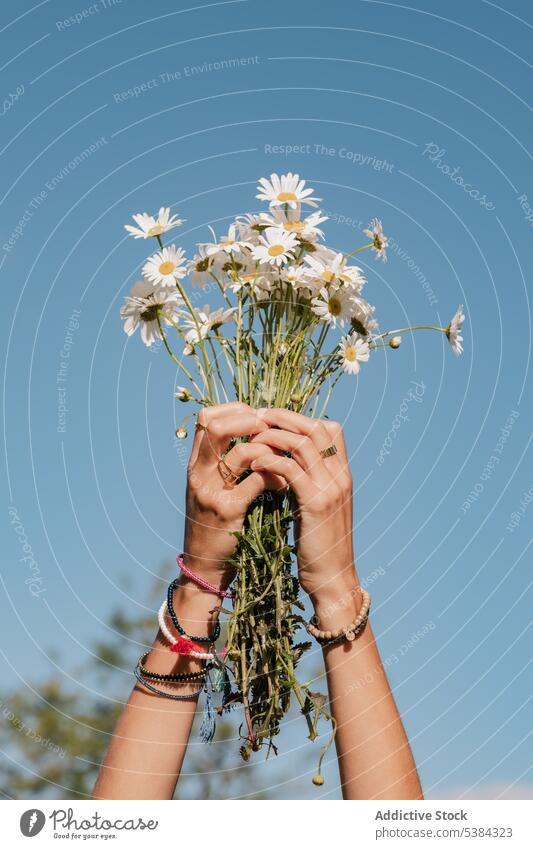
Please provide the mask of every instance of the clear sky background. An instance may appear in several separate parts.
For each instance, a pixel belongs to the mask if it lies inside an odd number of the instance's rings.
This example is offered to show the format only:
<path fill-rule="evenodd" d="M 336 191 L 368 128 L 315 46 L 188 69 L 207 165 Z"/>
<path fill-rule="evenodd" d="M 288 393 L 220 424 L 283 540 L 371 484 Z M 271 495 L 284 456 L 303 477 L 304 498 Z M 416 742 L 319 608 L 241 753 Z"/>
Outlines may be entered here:
<path fill-rule="evenodd" d="M 527 0 L 401 3 L 361 0 L 322 3 L 240 0 L 210 3 L 64 0 L 21 1 L 1 8 L 0 202 L 1 340 L 3 379 L 2 683 L 34 682 L 58 667 L 67 687 L 73 665 L 87 657 L 89 642 L 110 636 L 105 619 L 118 604 L 138 615 L 152 609 L 147 590 L 181 544 L 185 457 L 176 441 L 175 369 L 165 354 L 124 336 L 118 314 L 121 298 L 138 275 L 147 245 L 131 240 L 122 228 L 132 213 L 168 206 L 188 221 L 177 237 L 190 254 L 211 223 L 219 233 L 235 214 L 255 210 L 257 177 L 296 170 L 311 183 L 333 220 L 326 225 L 327 242 L 346 252 L 362 244 L 361 229 L 377 214 L 392 242 L 388 265 L 363 254 L 367 290 L 383 329 L 417 322 L 446 324 L 460 302 L 465 304 L 465 354 L 456 360 L 443 337 L 427 333 L 404 339 L 401 349 L 374 356 L 357 378 L 340 381 L 329 412 L 344 423 L 356 487 L 356 549 L 361 576 L 372 581 L 374 627 L 428 797 L 532 797 L 531 688 L 531 546 L 532 500 L 529 270 L 532 252 L 533 196 L 531 181 L 531 7 Z M 337 798 L 339 793 L 334 763 L 322 793 L 311 787 L 304 723 L 295 719 L 284 730 L 279 761 L 254 760 L 255 779 L 269 796 Z M 118 672 L 116 698 L 125 696 L 131 680 Z M 22 525 L 32 554 L 23 551 L 14 524 Z M 391 429 L 395 433 L 382 464 L 377 460 Z M 59 387 L 67 410 L 61 419 Z M 407 402 L 407 421 L 396 418 Z"/>

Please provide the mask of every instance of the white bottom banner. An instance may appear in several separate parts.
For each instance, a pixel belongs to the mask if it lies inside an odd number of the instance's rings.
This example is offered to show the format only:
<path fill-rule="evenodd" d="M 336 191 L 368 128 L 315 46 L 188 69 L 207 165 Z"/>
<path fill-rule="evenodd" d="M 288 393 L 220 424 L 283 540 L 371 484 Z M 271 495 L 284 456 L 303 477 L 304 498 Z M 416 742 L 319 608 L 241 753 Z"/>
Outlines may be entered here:
<path fill-rule="evenodd" d="M 422 802 L 384 801 L 331 802 L 295 801 L 138 801 L 39 801 L 4 801 L 2 812 L 2 845 L 8 847 L 27 845 L 30 839 L 35 838 L 35 848 L 59 845 L 64 842 L 99 845 L 104 842 L 122 846 L 161 845 L 162 841 L 186 845 L 188 849 L 214 842 L 218 849 L 231 849 L 246 842 L 252 849 L 272 849 L 273 841 L 283 849 L 290 849 L 291 845 L 334 849 L 335 845 L 361 847 L 427 847 L 434 846 L 475 847 L 496 846 L 533 848 L 532 801 L 427 801 Z M 277 808 L 277 812 L 267 810 L 268 806 Z"/>

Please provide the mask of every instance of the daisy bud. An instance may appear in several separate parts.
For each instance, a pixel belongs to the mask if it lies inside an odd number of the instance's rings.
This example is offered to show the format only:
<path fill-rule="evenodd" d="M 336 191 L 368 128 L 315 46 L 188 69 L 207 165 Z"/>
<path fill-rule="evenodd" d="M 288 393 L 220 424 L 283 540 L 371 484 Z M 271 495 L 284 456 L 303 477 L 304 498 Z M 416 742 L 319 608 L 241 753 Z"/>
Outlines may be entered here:
<path fill-rule="evenodd" d="M 193 353 L 194 349 L 192 345 L 188 344 L 186 344 L 184 348 L 183 353 L 186 356 L 190 355 Z"/>
<path fill-rule="evenodd" d="M 176 399 L 182 402 L 187 402 L 191 400 L 191 394 L 187 388 L 180 386 L 175 394 Z"/>
<path fill-rule="evenodd" d="M 175 432 L 176 437 L 179 439 L 184 439 L 188 436 L 187 431 L 184 427 L 179 427 Z"/>
<path fill-rule="evenodd" d="M 400 347 L 402 340 L 401 336 L 395 336 L 390 339 L 389 344 L 390 348 L 396 349 Z"/>
<path fill-rule="evenodd" d="M 290 400 L 292 404 L 298 404 L 300 403 L 302 399 L 300 395 L 296 394 L 292 394 L 294 395 L 291 395 Z"/>
<path fill-rule="evenodd" d="M 319 773 L 316 773 L 312 779 L 312 783 L 316 786 L 321 786 L 324 784 L 324 780 L 323 776 Z"/>

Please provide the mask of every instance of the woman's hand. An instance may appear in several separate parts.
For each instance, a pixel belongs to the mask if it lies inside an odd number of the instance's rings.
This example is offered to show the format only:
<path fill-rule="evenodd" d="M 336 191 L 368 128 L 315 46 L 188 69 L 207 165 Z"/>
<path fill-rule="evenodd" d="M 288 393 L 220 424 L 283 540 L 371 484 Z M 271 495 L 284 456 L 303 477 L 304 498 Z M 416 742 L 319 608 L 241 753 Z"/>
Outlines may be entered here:
<path fill-rule="evenodd" d="M 260 419 L 258 412 L 244 403 L 234 402 L 206 408 L 200 412 L 188 467 L 184 550 L 186 565 L 215 585 L 227 586 L 234 576 L 224 563 L 236 547 L 236 539 L 230 533 L 240 530 L 249 504 L 266 489 L 278 489 L 286 484 L 274 474 L 253 472 L 241 482 L 230 488 L 224 481 L 217 466 L 222 455 L 227 466 L 238 475 L 250 468 L 252 461 L 272 452 L 266 443 L 237 443 L 224 455 L 233 437 L 252 436 L 268 430 L 268 424 Z"/>
<path fill-rule="evenodd" d="M 315 605 L 337 604 L 344 598 L 347 605 L 357 591 L 358 582 L 355 574 L 352 535 L 352 483 L 341 424 L 316 420 L 293 412 L 280 409 L 258 410 L 259 419 L 269 427 L 255 434 L 250 445 L 271 447 L 273 453 L 262 454 L 251 462 L 251 469 L 265 475 L 278 475 L 288 483 L 296 500 L 296 540 L 300 583 Z M 335 455 L 323 458 L 320 452 L 334 444 L 338 450 Z M 290 456 L 279 456 L 279 452 L 290 452 Z"/>

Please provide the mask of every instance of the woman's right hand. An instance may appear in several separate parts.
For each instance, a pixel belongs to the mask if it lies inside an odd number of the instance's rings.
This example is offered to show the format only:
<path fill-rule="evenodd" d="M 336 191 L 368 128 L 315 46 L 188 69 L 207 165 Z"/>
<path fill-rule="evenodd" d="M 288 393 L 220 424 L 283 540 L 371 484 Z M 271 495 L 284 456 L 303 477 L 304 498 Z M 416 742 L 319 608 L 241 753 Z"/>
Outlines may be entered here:
<path fill-rule="evenodd" d="M 230 533 L 241 530 L 246 512 L 251 502 L 267 489 L 275 490 L 285 487 L 285 481 L 275 475 L 268 475 L 252 472 L 242 482 L 230 487 L 226 485 L 217 466 L 233 437 L 252 436 L 266 430 L 268 426 L 258 415 L 256 410 L 241 402 L 233 402 L 202 409 L 199 415 L 188 467 L 187 482 L 184 550 L 185 562 L 194 572 L 217 586 L 227 587 L 234 577 L 225 562 L 236 546 L 236 538 Z M 224 456 L 225 463 L 238 475 L 250 468 L 252 461 L 267 453 L 272 455 L 272 449 L 266 445 L 247 442 L 235 444 Z"/>

